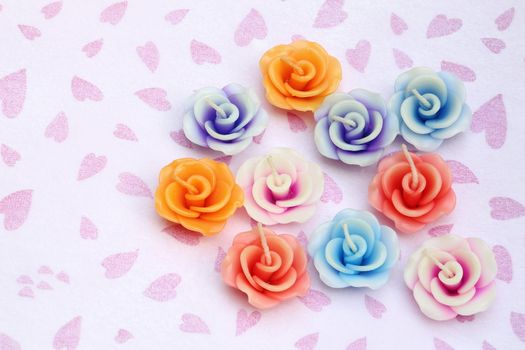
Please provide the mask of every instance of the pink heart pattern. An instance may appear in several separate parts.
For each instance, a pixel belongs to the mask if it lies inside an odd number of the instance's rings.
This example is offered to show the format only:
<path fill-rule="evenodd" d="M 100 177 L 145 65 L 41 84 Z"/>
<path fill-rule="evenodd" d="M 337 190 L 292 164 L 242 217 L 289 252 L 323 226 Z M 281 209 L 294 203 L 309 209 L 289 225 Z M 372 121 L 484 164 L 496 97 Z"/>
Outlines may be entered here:
<path fill-rule="evenodd" d="M 313 25 L 314 28 L 327 28 L 334 27 L 345 21 L 349 14 L 342 9 L 344 5 L 344 0 L 326 0 L 322 5 L 318 12 Z"/>
<path fill-rule="evenodd" d="M 476 80 L 476 75 L 474 71 L 468 67 L 466 66 L 451 62 L 447 61 L 442 61 L 441 64 L 441 70 L 449 72 L 455 75 L 460 79 L 467 82 L 471 82 Z"/>
<path fill-rule="evenodd" d="M 135 92 L 136 97 L 137 96 L 150 107 L 155 109 L 159 111 L 168 111 L 172 108 L 170 102 L 166 98 L 168 93 L 164 89 L 160 88 L 147 88 Z"/>
<path fill-rule="evenodd" d="M 514 6 L 501 14 L 494 21 L 499 31 L 503 31 L 507 29 L 511 24 L 514 18 L 515 10 Z"/>
<path fill-rule="evenodd" d="M 56 333 L 53 340 L 53 348 L 57 350 L 61 349 L 72 350 L 76 349 L 79 343 L 80 339 L 82 323 L 82 316 L 77 316 L 62 326 Z"/>
<path fill-rule="evenodd" d="M 62 1 L 57 1 L 50 3 L 42 7 L 41 12 L 44 16 L 45 19 L 51 19 L 58 15 L 62 8 Z"/>
<path fill-rule="evenodd" d="M 359 72 L 364 73 L 365 69 L 368 64 L 371 52 L 371 45 L 369 41 L 365 40 L 360 40 L 353 49 L 348 49 L 346 52 L 346 58 L 349 63 L 353 67 Z"/>
<path fill-rule="evenodd" d="M 428 233 L 431 237 L 435 237 L 443 235 L 450 233 L 454 225 L 452 224 L 447 224 L 443 225 L 439 225 L 429 229 Z"/>
<path fill-rule="evenodd" d="M 0 155 L 3 161 L 7 166 L 12 167 L 18 162 L 21 158 L 20 154 L 15 150 L 11 148 L 4 144 L 1 144 L 0 149 Z"/>
<path fill-rule="evenodd" d="M 365 337 L 361 338 L 360 338 L 350 344 L 346 347 L 346 350 L 366 350 L 367 346 L 367 338 Z"/>
<path fill-rule="evenodd" d="M 254 311 L 249 314 L 245 309 L 241 309 L 237 312 L 236 329 L 236 337 L 244 333 L 248 330 L 256 325 L 260 321 L 261 317 L 261 313 L 258 311 Z"/>
<path fill-rule="evenodd" d="M 482 350 L 497 350 L 496 348 L 486 341 L 483 341 L 482 348 Z"/>
<path fill-rule="evenodd" d="M 119 174 L 119 182 L 116 187 L 119 192 L 129 195 L 133 196 L 146 197 L 153 198 L 151 191 L 144 181 L 135 175 L 128 172 Z"/>
<path fill-rule="evenodd" d="M 55 276 L 57 280 L 61 281 L 61 282 L 69 284 L 70 283 L 70 279 L 68 274 L 62 271 Z"/>
<path fill-rule="evenodd" d="M 160 58 L 158 49 L 156 45 L 152 41 L 148 41 L 143 46 L 139 46 L 135 49 L 138 55 L 141 60 L 151 72 L 155 72 L 158 66 Z"/>
<path fill-rule="evenodd" d="M 180 9 L 172 11 L 165 16 L 165 20 L 172 24 L 173 25 L 175 25 L 181 22 L 189 11 L 188 9 Z"/>
<path fill-rule="evenodd" d="M 307 125 L 303 119 L 297 115 L 293 113 L 289 112 L 287 112 L 287 118 L 289 127 L 292 132 L 297 133 L 306 131 L 308 129 Z"/>
<path fill-rule="evenodd" d="M 190 47 L 191 55 L 192 59 L 196 64 L 201 65 L 205 63 L 215 64 L 219 64 L 222 59 L 220 54 L 213 48 L 205 44 L 194 39 L 191 42 Z"/>
<path fill-rule="evenodd" d="M 21 297 L 30 298 L 34 298 L 34 293 L 31 287 L 26 286 L 19 290 L 18 295 Z"/>
<path fill-rule="evenodd" d="M 138 249 L 134 251 L 114 254 L 107 257 L 102 261 L 101 266 L 105 268 L 105 277 L 109 279 L 114 279 L 119 278 L 126 274 L 130 270 L 134 264 L 138 256 L 139 251 Z"/>
<path fill-rule="evenodd" d="M 21 275 L 16 279 L 17 283 L 24 284 L 32 284 L 34 283 L 31 277 L 27 275 Z"/>
<path fill-rule="evenodd" d="M 103 94 L 101 90 L 95 85 L 88 81 L 78 77 L 74 76 L 71 83 L 71 90 L 74 97 L 76 99 L 79 101 L 91 100 L 94 101 L 101 101 L 103 98 Z"/>
<path fill-rule="evenodd" d="M 472 170 L 462 163 L 458 161 L 452 160 L 445 161 L 450 169 L 452 173 L 452 181 L 455 183 L 465 184 L 468 183 L 474 183 L 479 184 L 479 181 L 475 174 L 472 171 Z"/>
<path fill-rule="evenodd" d="M 217 255 L 215 260 L 214 269 L 216 272 L 220 273 L 222 264 L 223 261 L 226 256 L 226 253 L 222 247 L 218 247 L 217 251 Z"/>
<path fill-rule="evenodd" d="M 234 36 L 234 41 L 238 46 L 243 47 L 249 45 L 253 39 L 257 39 L 261 40 L 265 38 L 267 34 L 267 29 L 266 24 L 263 17 L 257 10 L 252 8 L 245 18 L 240 23 L 235 31 Z"/>
<path fill-rule="evenodd" d="M 504 41 L 500 39 L 494 38 L 482 38 L 481 40 L 484 45 L 492 52 L 498 54 L 506 47 L 506 45 Z"/>
<path fill-rule="evenodd" d="M 107 163 L 107 158 L 104 156 L 96 156 L 93 152 L 85 156 L 82 161 L 78 172 L 77 181 L 81 181 L 91 177 L 95 175 L 104 169 Z"/>
<path fill-rule="evenodd" d="M 390 25 L 392 30 L 395 35 L 400 35 L 409 28 L 408 27 L 408 26 L 404 20 L 396 14 L 392 12 L 390 19 Z"/>
<path fill-rule="evenodd" d="M 128 331 L 129 330 L 123 329 L 119 329 L 114 339 L 116 343 L 122 344 L 133 338 L 133 334 Z"/>
<path fill-rule="evenodd" d="M 312 289 L 310 289 L 307 294 L 303 297 L 298 297 L 299 301 L 300 301 L 308 308 L 313 311 L 318 312 L 322 311 L 323 308 L 331 304 L 331 299 L 327 295 L 320 291 Z"/>
<path fill-rule="evenodd" d="M 138 139 L 133 130 L 130 129 L 127 125 L 119 123 L 115 127 L 113 134 L 117 138 L 129 141 L 138 141 Z"/>
<path fill-rule="evenodd" d="M 209 334 L 210 331 L 206 323 L 198 316 L 190 313 L 182 314 L 182 322 L 179 327 L 181 331 L 189 333 L 200 333 Z"/>
<path fill-rule="evenodd" d="M 435 349 L 438 350 L 454 350 L 454 348 L 444 341 L 438 338 L 434 337 L 433 341 Z"/>
<path fill-rule="evenodd" d="M 177 293 L 176 288 L 181 281 L 181 277 L 175 273 L 169 273 L 159 277 L 150 284 L 143 294 L 149 298 L 160 302 L 164 302 L 172 299 L 176 297 Z"/>
<path fill-rule="evenodd" d="M 382 318 L 383 313 L 387 312 L 387 308 L 381 302 L 374 298 L 368 295 L 364 295 L 365 306 L 369 314 L 374 318 L 378 319 Z"/>
<path fill-rule="evenodd" d="M 37 28 L 33 26 L 20 24 L 18 27 L 23 36 L 28 40 L 32 41 L 33 40 L 41 36 L 42 35 L 41 31 Z"/>
<path fill-rule="evenodd" d="M 9 231 L 15 230 L 22 226 L 26 220 L 32 203 L 32 198 L 33 190 L 20 190 L 12 193 L 3 198 L 0 202 L 0 214 L 4 214 L 4 228 Z"/>
<path fill-rule="evenodd" d="M 343 198 L 343 194 L 341 188 L 337 184 L 328 174 L 324 173 L 324 191 L 321 197 L 321 202 L 327 203 L 331 201 L 336 204 L 340 203 Z"/>
<path fill-rule="evenodd" d="M 396 65 L 399 69 L 405 69 L 409 68 L 413 66 L 413 61 L 407 54 L 400 50 L 394 48 L 393 50 L 393 54 Z"/>
<path fill-rule="evenodd" d="M 318 342 L 319 336 L 319 332 L 315 333 L 309 334 L 303 337 L 296 341 L 296 343 L 294 344 L 297 349 L 302 350 L 314 350 Z"/>
<path fill-rule="evenodd" d="M 193 148 L 193 144 L 187 139 L 183 131 L 184 130 L 178 130 L 170 133 L 170 138 L 178 144 L 186 148 L 192 149 Z"/>
<path fill-rule="evenodd" d="M 490 199 L 489 204 L 492 209 L 491 213 L 491 217 L 497 220 L 508 220 L 520 217 L 525 215 L 525 206 L 519 202 L 511 198 L 505 197 L 495 197 Z"/>
<path fill-rule="evenodd" d="M 99 39 L 85 44 L 82 48 L 82 50 L 88 58 L 91 58 L 97 55 L 100 51 L 102 47 L 104 42 L 102 38 Z"/>
<path fill-rule="evenodd" d="M 48 124 L 45 131 L 45 137 L 51 138 L 56 142 L 60 143 L 66 140 L 68 136 L 69 131 L 68 120 L 64 112 L 60 112 L 51 123 Z"/>
<path fill-rule="evenodd" d="M 97 239 L 98 235 L 98 229 L 94 223 L 88 218 L 84 216 L 81 217 L 80 230 L 80 234 L 81 238 L 86 239 L 90 239 L 94 240 Z"/>
<path fill-rule="evenodd" d="M 515 312 L 511 312 L 510 319 L 511 326 L 514 333 L 522 342 L 525 342 L 525 314 L 523 314 Z"/>
<path fill-rule="evenodd" d="M 162 231 L 168 234 L 173 237 L 177 240 L 185 244 L 190 246 L 194 246 L 198 245 L 202 236 L 198 233 L 186 229 L 180 225 L 172 225 L 163 229 Z"/>
<path fill-rule="evenodd" d="M 99 20 L 103 23 L 109 23 L 115 25 L 119 23 L 124 15 L 126 11 L 127 7 L 127 1 L 122 1 L 124 2 L 119 2 L 111 5 L 104 9 L 100 14 Z"/>
<path fill-rule="evenodd" d="M 452 34 L 456 32 L 461 28 L 463 23 L 461 19 L 457 18 L 453 18 L 449 19 L 446 15 L 440 14 L 433 18 L 429 25 L 427 29 L 427 33 L 426 34 L 427 38 L 433 38 L 445 36 Z"/>
<path fill-rule="evenodd" d="M 2 105 L 2 113 L 8 118 L 15 118 L 20 114 L 23 108 L 26 96 L 26 70 L 24 69 L 10 74 L 0 79 L 0 101 Z"/>
<path fill-rule="evenodd" d="M 7 335 L 3 333 L 0 332 L 0 349 L 5 350 L 20 350 L 21 348 L 18 342 Z"/>
<path fill-rule="evenodd" d="M 513 277 L 512 258 L 506 248 L 500 245 L 495 245 L 492 249 L 493 253 L 494 253 L 497 265 L 497 273 L 496 278 L 507 283 L 511 282 Z"/>
<path fill-rule="evenodd" d="M 485 138 L 487 143 L 491 148 L 496 149 L 501 148 L 505 142 L 507 130 L 507 122 L 506 111 L 502 95 L 498 94 L 487 102 L 482 105 L 478 110 L 473 113 L 471 126 L 471 130 L 476 133 L 485 131 Z"/>

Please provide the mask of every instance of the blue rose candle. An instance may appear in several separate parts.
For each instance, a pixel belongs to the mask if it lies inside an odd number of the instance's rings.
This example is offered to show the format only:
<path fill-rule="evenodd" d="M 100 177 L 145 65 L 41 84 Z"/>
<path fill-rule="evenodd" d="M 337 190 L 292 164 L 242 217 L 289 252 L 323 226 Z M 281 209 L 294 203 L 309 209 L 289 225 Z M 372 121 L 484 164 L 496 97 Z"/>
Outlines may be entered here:
<path fill-rule="evenodd" d="M 237 84 L 230 84 L 220 89 L 212 87 L 202 88 L 189 97 L 184 106 L 183 130 L 186 137 L 192 142 L 200 146 L 210 148 L 228 155 L 237 154 L 249 146 L 255 136 L 260 135 L 265 129 L 268 123 L 268 117 L 266 113 L 261 107 L 260 101 L 252 90 Z"/>
<path fill-rule="evenodd" d="M 400 120 L 400 133 L 405 140 L 421 151 L 432 151 L 438 148 L 444 140 L 452 137 L 466 130 L 471 122 L 471 109 L 465 104 L 466 94 L 464 84 L 456 77 L 446 72 L 434 72 L 431 68 L 421 67 L 409 70 L 398 77 L 395 84 L 395 93 L 390 99 L 388 108 L 390 114 L 398 116 Z"/>
<path fill-rule="evenodd" d="M 391 267 L 396 263 L 399 257 L 399 250 L 398 239 L 395 231 L 388 227 L 380 224 L 374 215 L 367 211 L 361 211 L 346 209 L 337 213 L 333 220 L 320 225 L 311 236 L 308 246 L 308 252 L 313 259 L 315 267 L 318 271 L 321 280 L 327 285 L 333 288 L 360 287 L 368 287 L 372 289 L 376 289 L 384 285 L 388 280 Z"/>
<path fill-rule="evenodd" d="M 399 123 L 397 115 L 388 115 L 386 105 L 382 97 L 378 94 L 361 89 L 356 89 L 347 94 L 343 93 L 335 93 L 327 97 L 319 108 L 315 111 L 314 116 L 317 123 L 315 129 L 315 143 L 320 153 L 327 158 L 339 160 L 347 164 L 366 166 L 376 163 L 384 153 L 385 147 L 392 143 L 399 131 Z"/>

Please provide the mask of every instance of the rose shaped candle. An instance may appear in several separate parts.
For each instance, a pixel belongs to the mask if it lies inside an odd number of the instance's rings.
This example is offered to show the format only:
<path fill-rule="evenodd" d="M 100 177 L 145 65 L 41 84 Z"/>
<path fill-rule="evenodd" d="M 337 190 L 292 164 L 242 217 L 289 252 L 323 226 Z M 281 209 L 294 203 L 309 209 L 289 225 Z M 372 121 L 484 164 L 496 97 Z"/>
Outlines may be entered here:
<path fill-rule="evenodd" d="M 268 117 L 265 111 L 261 108 L 261 104 L 257 96 L 252 90 L 245 88 L 238 84 L 230 84 L 220 89 L 211 87 L 198 90 L 186 101 L 184 108 L 183 129 L 186 136 L 190 141 L 198 145 L 222 152 L 227 155 L 231 155 L 239 153 L 250 145 L 254 136 L 260 135 L 265 129 L 268 123 Z"/>
<path fill-rule="evenodd" d="M 327 158 L 339 160 L 347 164 L 366 166 L 376 163 L 384 152 L 384 148 L 392 143 L 399 131 L 399 121 L 396 115 L 388 115 L 386 106 L 381 96 L 363 89 L 355 89 L 348 94 L 340 93 L 335 93 L 325 98 L 320 107 L 315 111 L 314 116 L 317 123 L 315 129 L 315 143 L 320 153 Z"/>
<path fill-rule="evenodd" d="M 405 269 L 404 278 L 407 286 L 413 291 L 413 295 L 420 309 L 429 318 L 440 321 L 454 319 L 457 315 L 468 316 L 487 310 L 495 297 L 495 279 L 497 268 L 495 257 L 489 246 L 482 240 L 478 238 L 463 238 L 452 234 L 448 234 L 427 240 L 409 259 Z"/>
<path fill-rule="evenodd" d="M 428 153 L 419 156 L 409 152 L 404 144 L 403 151 L 389 156 L 379 162 L 378 171 L 369 186 L 368 195 L 369 201 L 372 206 L 394 222 L 397 229 L 406 233 L 413 233 L 420 230 L 427 224 L 433 222 L 442 216 L 449 213 L 455 208 L 456 198 L 454 191 L 451 187 L 452 179 L 451 171 L 447 164 L 439 155 Z"/>
<path fill-rule="evenodd" d="M 243 188 L 245 195 L 245 208 L 251 218 L 266 225 L 283 224 L 294 222 L 305 222 L 315 214 L 316 204 L 319 200 L 323 192 L 324 182 L 324 177 L 320 168 L 317 164 L 305 160 L 293 150 L 285 148 L 274 149 L 268 156 L 250 158 L 238 169 L 236 181 Z"/>
<path fill-rule="evenodd" d="M 336 90 L 342 77 L 341 65 L 337 59 L 331 56 L 317 43 L 304 40 L 299 40 L 287 45 L 278 45 L 265 52 L 259 63 L 263 79 L 263 83 L 266 90 L 266 99 L 273 105 L 281 109 L 304 111 L 314 111 L 321 103 L 323 98 Z"/>
<path fill-rule="evenodd" d="M 256 308 L 265 309 L 276 306 L 282 301 L 306 294 L 310 286 L 310 281 L 307 272 L 307 257 L 305 251 L 294 236 L 287 234 L 278 235 L 271 231 L 262 227 L 259 223 L 256 229 L 238 234 L 234 239 L 232 245 L 223 261 L 221 268 L 222 277 L 225 283 L 245 293 L 248 297 L 248 302 Z"/>
<path fill-rule="evenodd" d="M 206 236 L 212 235 L 221 231 L 225 225 L 227 220 L 243 203 L 243 191 L 234 181 L 233 175 L 226 164 L 209 159 L 198 159 L 184 158 L 175 160 L 160 171 L 159 178 L 159 184 L 155 194 L 155 206 L 159 215 L 172 222 L 180 224 L 189 230 L 199 232 Z"/>
<path fill-rule="evenodd" d="M 471 121 L 471 110 L 465 103 L 466 93 L 463 83 L 454 76 L 446 72 L 435 72 L 429 68 L 419 67 L 410 70 L 400 75 L 395 84 L 395 92 L 389 103 L 389 114 L 400 116 L 401 125 L 400 132 L 403 138 L 421 151 L 432 151 L 439 147 L 444 140 L 452 137 L 468 128 Z"/>
<path fill-rule="evenodd" d="M 374 215 L 369 212 L 346 209 L 337 213 L 333 220 L 323 224 L 316 229 L 310 238 L 308 246 L 308 254 L 313 257 L 315 267 L 318 271 L 321 279 L 325 284 L 333 288 L 360 287 L 378 288 L 385 284 L 388 280 L 391 267 L 396 263 L 399 257 L 398 239 L 395 231 L 388 227 L 380 224 Z"/>

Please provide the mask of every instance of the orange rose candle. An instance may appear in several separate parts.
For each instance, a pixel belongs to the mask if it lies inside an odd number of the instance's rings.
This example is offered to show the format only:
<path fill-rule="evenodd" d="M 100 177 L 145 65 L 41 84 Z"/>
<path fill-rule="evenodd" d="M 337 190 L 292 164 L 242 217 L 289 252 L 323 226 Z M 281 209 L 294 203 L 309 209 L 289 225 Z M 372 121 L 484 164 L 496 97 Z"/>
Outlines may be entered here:
<path fill-rule="evenodd" d="M 307 264 L 307 254 L 294 236 L 287 234 L 278 235 L 268 229 L 263 228 L 259 222 L 256 229 L 238 234 L 234 239 L 233 243 L 227 253 L 221 267 L 222 278 L 226 284 L 243 292 L 248 296 L 248 302 L 253 306 L 260 309 L 266 309 L 276 306 L 282 301 L 306 294 L 310 286 L 310 280 L 306 270 Z"/>
<path fill-rule="evenodd" d="M 175 160 L 160 171 L 159 178 L 159 184 L 155 194 L 155 206 L 159 215 L 172 222 L 177 223 L 190 230 L 209 236 L 220 232 L 224 227 L 228 218 L 233 215 L 237 208 L 243 205 L 243 193 L 240 187 L 235 183 L 233 175 L 225 163 L 205 158 L 201 159 L 184 158 Z"/>
<path fill-rule="evenodd" d="M 402 145 L 403 151 L 396 153 L 381 160 L 378 166 L 378 172 L 370 184 L 368 196 L 370 204 L 376 209 L 392 220 L 398 230 L 407 233 L 413 233 L 422 229 L 425 225 L 435 221 L 445 214 L 449 214 L 455 207 L 456 199 L 455 193 L 451 187 L 452 175 L 447 163 L 437 154 L 428 153 L 419 156 L 409 152 L 406 145 Z"/>
<path fill-rule="evenodd" d="M 325 97 L 336 90 L 342 78 L 342 72 L 340 62 L 334 57 L 329 55 L 322 46 L 314 42 L 299 40 L 287 45 L 279 45 L 272 48 L 265 53 L 260 60 L 260 68 L 263 78 L 263 83 L 266 90 L 266 99 L 273 105 L 282 109 L 304 111 L 313 111 L 319 106 Z"/>

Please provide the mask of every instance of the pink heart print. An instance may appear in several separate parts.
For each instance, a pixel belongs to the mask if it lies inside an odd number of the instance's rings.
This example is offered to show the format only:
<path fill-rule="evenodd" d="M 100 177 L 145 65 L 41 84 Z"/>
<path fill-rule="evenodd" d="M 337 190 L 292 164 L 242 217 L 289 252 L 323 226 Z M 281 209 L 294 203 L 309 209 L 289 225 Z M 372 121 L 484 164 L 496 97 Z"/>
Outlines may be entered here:
<path fill-rule="evenodd" d="M 515 312 L 511 312 L 510 319 L 512 329 L 516 336 L 523 342 L 525 342 L 525 314 L 523 314 Z"/>
<path fill-rule="evenodd" d="M 101 101 L 103 98 L 103 94 L 101 90 L 95 85 L 88 81 L 78 77 L 74 76 L 71 82 L 71 90 L 74 97 L 79 101 L 85 101 L 86 99 L 94 101 Z"/>
<path fill-rule="evenodd" d="M 263 17 L 257 10 L 252 8 L 245 18 L 241 21 L 234 34 L 234 41 L 238 46 L 243 47 L 249 45 L 253 39 L 257 39 L 261 40 L 265 38 L 267 34 L 267 29 L 266 24 Z"/>
<path fill-rule="evenodd" d="M 319 332 L 315 333 L 309 334 L 303 337 L 296 341 L 294 345 L 299 350 L 314 350 L 318 342 L 319 336 Z"/>
<path fill-rule="evenodd" d="M 175 25 L 181 22 L 189 11 L 189 9 L 178 9 L 168 13 L 165 17 L 165 20 L 172 24 L 173 25 Z"/>
<path fill-rule="evenodd" d="M 57 280 L 61 281 L 61 282 L 69 284 L 70 280 L 69 275 L 66 273 L 62 271 L 55 276 Z"/>
<path fill-rule="evenodd" d="M 202 333 L 209 334 L 210 332 L 208 327 L 206 323 L 198 316 L 190 313 L 182 314 L 181 320 L 182 318 L 182 323 L 180 324 L 179 329 L 184 332 L 191 333 Z"/>
<path fill-rule="evenodd" d="M 494 149 L 498 149 L 502 147 L 505 142 L 507 130 L 507 122 L 506 111 L 502 95 L 498 94 L 487 102 L 482 105 L 478 110 L 473 113 L 472 117 L 471 130 L 476 133 L 485 131 L 485 138 L 488 145 Z"/>
<path fill-rule="evenodd" d="M 133 338 L 133 334 L 128 331 L 129 330 L 123 329 L 119 329 L 114 339 L 116 343 L 122 344 Z"/>
<path fill-rule="evenodd" d="M 36 287 L 39 289 L 44 290 L 51 290 L 53 289 L 51 285 L 48 282 L 44 281 L 40 281 L 37 285 Z"/>
<path fill-rule="evenodd" d="M 63 325 L 56 333 L 53 340 L 53 348 L 57 350 L 64 349 L 68 350 L 72 350 L 76 349 L 79 344 L 82 324 L 82 316 L 77 316 L 70 321 Z"/>
<path fill-rule="evenodd" d="M 169 134 L 173 141 L 174 141 L 178 144 L 184 147 L 191 149 L 193 148 L 193 144 L 186 137 L 182 129 L 177 131 L 173 131 Z"/>
<path fill-rule="evenodd" d="M 360 40 L 353 49 L 348 49 L 346 52 L 346 57 L 351 66 L 355 68 L 358 72 L 364 73 L 364 72 L 369 60 L 371 52 L 371 45 L 369 41 L 365 40 Z"/>
<path fill-rule="evenodd" d="M 241 309 L 237 311 L 236 330 L 236 336 L 238 336 L 245 332 L 256 325 L 260 321 L 261 317 L 261 313 L 258 311 L 254 311 L 249 314 L 245 309 Z"/>
<path fill-rule="evenodd" d="M 20 350 L 21 348 L 18 342 L 7 335 L 3 333 L 0 332 L 0 349 L 3 350 Z"/>
<path fill-rule="evenodd" d="M 287 112 L 287 118 L 290 130 L 295 133 L 303 132 L 307 130 L 307 125 L 303 119 L 297 115 L 293 113 L 289 112 Z"/>
<path fill-rule="evenodd" d="M 481 40 L 484 45 L 492 52 L 496 54 L 499 54 L 506 46 L 505 42 L 502 40 L 495 38 L 482 38 Z"/>
<path fill-rule="evenodd" d="M 221 271 L 221 269 L 222 263 L 226 256 L 226 253 L 222 247 L 218 247 L 217 251 L 217 255 L 215 260 L 214 269 L 216 272 L 220 273 Z"/>
<path fill-rule="evenodd" d="M 81 238 L 86 239 L 90 239 L 95 240 L 98 236 L 98 229 L 96 226 L 88 217 L 83 216 L 81 217 L 80 230 L 80 234 Z"/>
<path fill-rule="evenodd" d="M 149 106 L 159 111 L 167 111 L 171 109 L 171 104 L 166 98 L 168 93 L 164 89 L 160 88 L 147 88 L 135 92 L 135 95 L 138 97 Z"/>
<path fill-rule="evenodd" d="M 232 156 L 226 155 L 224 156 L 215 157 L 214 160 L 218 162 L 222 162 L 227 164 L 230 165 L 232 158 Z"/>
<path fill-rule="evenodd" d="M 453 18 L 449 19 L 445 14 L 440 14 L 433 18 L 429 25 L 427 29 L 426 38 L 433 38 L 445 36 L 452 34 L 458 31 L 462 26 L 462 20 L 458 18 Z"/>
<path fill-rule="evenodd" d="M 44 16 L 45 19 L 51 19 L 55 17 L 61 11 L 62 7 L 62 1 L 56 1 L 51 3 L 50 3 L 41 8 L 41 12 Z"/>
<path fill-rule="evenodd" d="M 33 190 L 20 190 L 12 193 L 3 198 L 0 202 L 0 214 L 4 214 L 4 228 L 9 231 L 18 229 L 26 221 L 32 202 L 32 196 Z"/>
<path fill-rule="evenodd" d="M 52 269 L 48 266 L 47 265 L 44 265 L 40 266 L 37 272 L 40 274 L 48 274 L 52 275 L 53 273 Z"/>
<path fill-rule="evenodd" d="M 31 41 L 41 36 L 41 31 L 37 28 L 33 26 L 19 24 L 18 27 L 23 36 L 27 39 Z"/>
<path fill-rule="evenodd" d="M 19 115 L 23 108 L 26 96 L 26 87 L 27 83 L 26 74 L 26 70 L 24 69 L 10 74 L 0 79 L 0 101 L 2 105 L 2 113 L 8 118 L 13 118 Z"/>
<path fill-rule="evenodd" d="M 20 154 L 15 150 L 11 148 L 4 144 L 1 144 L 0 149 L 0 154 L 3 161 L 7 166 L 12 167 L 18 162 L 21 158 Z"/>
<path fill-rule="evenodd" d="M 119 174 L 119 182 L 116 186 L 117 190 L 122 193 L 133 196 L 146 197 L 153 198 L 151 191 L 145 182 L 141 179 L 135 175 L 128 172 Z"/>
<path fill-rule="evenodd" d="M 322 5 L 318 12 L 314 22 L 313 27 L 318 28 L 327 28 L 334 27 L 345 21 L 349 14 L 343 10 L 344 0 L 326 0 Z"/>
<path fill-rule="evenodd" d="M 365 295 L 364 299 L 365 303 L 365 306 L 369 314 L 374 318 L 378 319 L 382 318 L 383 313 L 387 312 L 387 308 L 380 302 L 376 299 L 368 295 Z"/>
<path fill-rule="evenodd" d="M 60 143 L 66 140 L 68 136 L 69 131 L 68 120 L 64 112 L 60 112 L 51 123 L 48 124 L 45 131 L 45 137 L 54 139 L 54 141 Z"/>
<path fill-rule="evenodd" d="M 128 127 L 127 125 L 119 123 L 115 127 L 113 134 L 117 138 L 129 141 L 138 141 L 138 139 L 133 130 Z"/>
<path fill-rule="evenodd" d="M 169 273 L 164 275 L 163 275 L 153 281 L 143 293 L 143 295 L 149 298 L 160 302 L 164 302 L 172 299 L 176 297 L 177 293 L 176 288 L 181 281 L 181 277 L 175 273 Z"/>
<path fill-rule="evenodd" d="M 492 249 L 493 253 L 494 253 L 497 265 L 497 273 L 496 278 L 503 281 L 507 283 L 511 282 L 513 277 L 512 258 L 506 248 L 500 245 L 495 245 Z"/>
<path fill-rule="evenodd" d="M 205 63 L 218 64 L 221 62 L 221 55 L 213 48 L 205 44 L 194 39 L 191 41 L 190 48 L 192 59 L 197 64 L 201 65 Z"/>
<path fill-rule="evenodd" d="M 455 320 L 461 323 L 471 322 L 474 321 L 475 317 L 474 315 L 470 315 L 466 316 L 462 315 L 457 315 Z"/>
<path fill-rule="evenodd" d="M 497 220 L 507 220 L 517 218 L 525 215 L 525 206 L 519 202 L 511 198 L 505 197 L 495 197 L 490 199 L 489 204 L 492 209 L 491 213 L 491 217 Z"/>
<path fill-rule="evenodd" d="M 498 31 L 503 31 L 507 29 L 511 24 L 513 20 L 515 12 L 515 8 L 513 7 L 504 12 L 496 18 L 494 22 L 497 26 Z"/>
<path fill-rule="evenodd" d="M 163 229 L 162 232 L 164 232 L 175 238 L 178 241 L 190 246 L 195 246 L 199 244 L 202 236 L 198 233 L 189 230 L 185 228 L 180 225 L 172 225 Z"/>
<path fill-rule="evenodd" d="M 444 235 L 450 233 L 454 225 L 452 224 L 447 224 L 443 225 L 439 225 L 429 229 L 428 233 L 431 237 L 435 237 Z"/>
<path fill-rule="evenodd" d="M 337 184 L 328 174 L 324 173 L 324 191 L 322 195 L 320 201 L 326 203 L 331 201 L 336 204 L 341 202 L 343 198 L 343 194 L 341 188 Z"/>
<path fill-rule="evenodd" d="M 407 54 L 400 50 L 394 48 L 393 50 L 393 54 L 396 65 L 399 69 L 405 69 L 409 68 L 413 66 L 413 61 Z"/>
<path fill-rule="evenodd" d="M 104 156 L 96 156 L 93 152 L 85 156 L 82 161 L 78 173 L 77 180 L 80 181 L 84 180 L 95 175 L 104 169 L 107 163 L 107 158 Z"/>
<path fill-rule="evenodd" d="M 438 350 L 454 350 L 454 348 L 444 341 L 438 338 L 434 337 L 433 341 L 435 349 Z"/>
<path fill-rule="evenodd" d="M 476 75 L 474 71 L 468 67 L 466 66 L 451 62 L 447 61 L 442 61 L 441 64 L 441 70 L 449 72 L 455 75 L 460 79 L 463 81 L 467 82 L 471 82 L 476 80 Z"/>
<path fill-rule="evenodd" d="M 346 350 L 366 350 L 367 346 L 367 338 L 365 337 L 358 339 L 347 346 Z"/>
<path fill-rule="evenodd" d="M 458 161 L 454 160 L 447 160 L 446 162 L 450 169 L 452 173 L 452 182 L 455 183 L 465 184 L 468 183 L 474 183 L 479 184 L 479 181 L 475 174 L 472 171 L 472 170 L 462 163 Z"/>
<path fill-rule="evenodd" d="M 496 348 L 486 341 L 483 341 L 482 348 L 482 350 L 497 350 Z"/>
<path fill-rule="evenodd" d="M 107 257 L 101 262 L 101 266 L 105 268 L 105 277 L 109 279 L 113 279 L 121 277 L 127 273 L 131 269 L 135 262 L 138 256 L 139 251 L 138 249 L 134 251 L 114 254 Z"/>
<path fill-rule="evenodd" d="M 27 275 L 21 275 L 17 278 L 16 282 L 20 284 L 32 284 L 34 283 L 31 277 Z"/>
<path fill-rule="evenodd" d="M 408 27 L 405 21 L 395 13 L 392 13 L 390 19 L 390 25 L 392 30 L 395 35 L 400 35 L 405 31 L 409 28 Z"/>
<path fill-rule="evenodd" d="M 308 308 L 313 311 L 318 312 L 322 311 L 323 307 L 331 304 L 331 299 L 327 295 L 320 291 L 310 289 L 307 294 L 303 297 L 298 297 L 299 301 L 300 301 Z"/>
<path fill-rule="evenodd" d="M 156 45 L 152 41 L 147 41 L 143 46 L 139 46 L 135 49 L 138 55 L 141 60 L 151 72 L 155 72 L 158 66 L 160 58 L 158 49 Z"/>
<path fill-rule="evenodd" d="M 124 15 L 126 11 L 127 7 L 127 1 L 122 1 L 124 2 L 119 2 L 111 5 L 104 9 L 100 14 L 99 20 L 103 23 L 109 23 L 115 25 L 119 23 Z"/>
<path fill-rule="evenodd" d="M 101 37 L 100 39 L 90 42 L 83 46 L 82 50 L 88 58 L 91 58 L 97 55 L 100 51 L 103 45 L 103 40 Z"/>
<path fill-rule="evenodd" d="M 31 287 L 26 286 L 19 290 L 18 295 L 21 297 L 30 298 L 34 298 L 34 293 Z"/>

